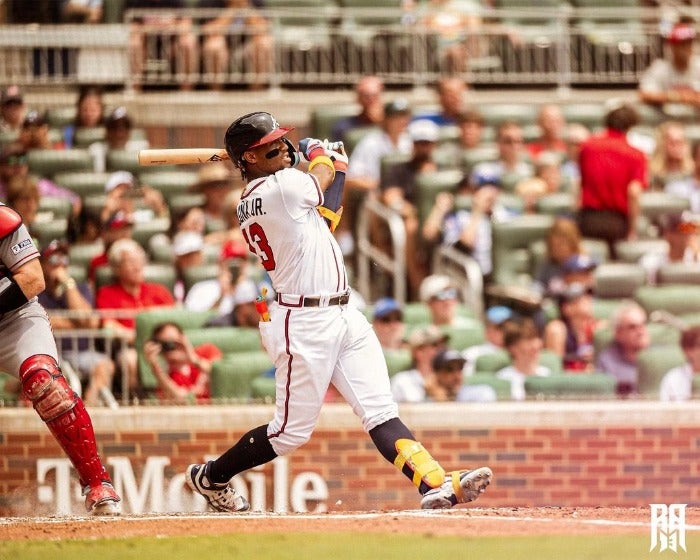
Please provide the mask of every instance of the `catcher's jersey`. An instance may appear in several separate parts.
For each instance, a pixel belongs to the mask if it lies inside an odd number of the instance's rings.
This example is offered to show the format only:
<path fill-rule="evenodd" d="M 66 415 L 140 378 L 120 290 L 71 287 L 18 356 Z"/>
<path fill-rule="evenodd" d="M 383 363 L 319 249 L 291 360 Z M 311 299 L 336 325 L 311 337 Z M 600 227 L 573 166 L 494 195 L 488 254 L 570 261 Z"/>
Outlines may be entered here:
<path fill-rule="evenodd" d="M 0 277 L 6 276 L 13 271 L 17 270 L 21 265 L 35 258 L 39 258 L 39 253 L 25 225 L 20 223 L 19 227 L 1 239 L 0 240 Z"/>
<path fill-rule="evenodd" d="M 326 223 L 315 207 L 323 203 L 323 194 L 314 176 L 289 167 L 269 176 L 252 180 L 244 190 L 237 211 L 242 231 L 251 251 L 259 257 L 263 266 L 269 275 L 276 293 L 310 296 L 339 293 L 348 289 L 348 281 L 341 251 Z"/>

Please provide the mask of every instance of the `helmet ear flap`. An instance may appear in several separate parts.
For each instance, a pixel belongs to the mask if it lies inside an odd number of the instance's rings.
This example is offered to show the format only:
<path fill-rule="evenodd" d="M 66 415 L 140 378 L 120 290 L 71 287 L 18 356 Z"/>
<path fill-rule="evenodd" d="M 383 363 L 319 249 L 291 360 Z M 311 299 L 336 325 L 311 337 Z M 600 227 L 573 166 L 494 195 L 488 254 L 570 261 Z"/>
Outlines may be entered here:
<path fill-rule="evenodd" d="M 283 142 L 287 145 L 288 149 L 289 156 L 291 160 L 291 167 L 297 167 L 301 160 L 300 153 L 291 141 L 285 137 L 286 138 L 282 138 Z"/>

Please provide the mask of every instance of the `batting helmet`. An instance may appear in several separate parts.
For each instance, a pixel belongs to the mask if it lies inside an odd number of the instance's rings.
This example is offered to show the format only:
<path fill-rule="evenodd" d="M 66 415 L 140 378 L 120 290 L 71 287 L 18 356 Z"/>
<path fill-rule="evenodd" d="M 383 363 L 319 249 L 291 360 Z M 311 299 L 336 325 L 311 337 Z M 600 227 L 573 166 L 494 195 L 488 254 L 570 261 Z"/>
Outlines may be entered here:
<path fill-rule="evenodd" d="M 276 120 L 269 112 L 253 112 L 238 118 L 228 127 L 225 136 L 225 148 L 229 157 L 238 167 L 242 167 L 242 156 L 245 151 L 274 141 L 281 138 L 293 129 L 293 127 L 280 127 Z"/>

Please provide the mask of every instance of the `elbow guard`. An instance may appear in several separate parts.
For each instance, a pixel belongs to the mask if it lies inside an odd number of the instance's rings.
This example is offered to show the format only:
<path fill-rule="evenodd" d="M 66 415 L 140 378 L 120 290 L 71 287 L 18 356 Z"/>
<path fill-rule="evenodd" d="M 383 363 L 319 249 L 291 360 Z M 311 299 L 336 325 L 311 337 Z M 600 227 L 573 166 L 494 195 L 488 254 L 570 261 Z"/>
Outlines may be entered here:
<path fill-rule="evenodd" d="M 20 287 L 12 277 L 4 277 L 0 279 L 0 315 L 17 309 L 28 302 L 28 299 L 22 291 Z"/>

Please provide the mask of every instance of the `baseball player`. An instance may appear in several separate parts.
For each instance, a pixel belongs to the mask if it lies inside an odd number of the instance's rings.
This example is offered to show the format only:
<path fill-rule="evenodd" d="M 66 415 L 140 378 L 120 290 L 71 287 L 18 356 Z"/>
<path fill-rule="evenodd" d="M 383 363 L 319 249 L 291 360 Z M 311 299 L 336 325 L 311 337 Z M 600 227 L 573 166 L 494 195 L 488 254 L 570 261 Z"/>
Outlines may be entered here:
<path fill-rule="evenodd" d="M 414 483 L 422 496 L 422 509 L 449 508 L 456 504 L 475 500 L 486 488 L 493 474 L 488 467 L 447 473 L 399 419 L 398 408 L 391 395 L 388 372 L 379 341 L 363 313 L 349 305 L 349 285 L 342 255 L 325 219 L 335 225 L 348 161 L 344 153 L 330 150 L 325 142 L 307 138 L 300 143 L 304 155 L 309 162 L 308 173 L 292 168 L 299 155 L 285 135 L 293 129 L 280 127 L 271 114 L 257 111 L 238 118 L 229 126 L 225 137 L 226 151 L 246 182 L 237 210 L 244 238 L 267 272 L 277 295 L 269 310 L 270 320 L 259 322 L 262 341 L 276 368 L 276 410 L 270 423 L 251 429 L 239 441 L 216 460 L 188 466 L 185 479 L 192 490 L 204 496 L 213 509 L 227 512 L 246 511 L 250 504 L 228 484 L 234 475 L 289 453 L 309 440 L 317 420 L 327 388 L 332 383 L 359 417 L 380 453 Z"/>
<path fill-rule="evenodd" d="M 17 375 L 24 393 L 70 459 L 78 473 L 87 511 L 94 515 L 118 515 L 120 500 L 98 455 L 92 423 L 81 399 L 69 386 L 58 365 L 58 353 L 47 314 L 35 297 L 46 288 L 38 251 L 18 213 L 0 202 L 0 334 L 0 370 Z"/>

